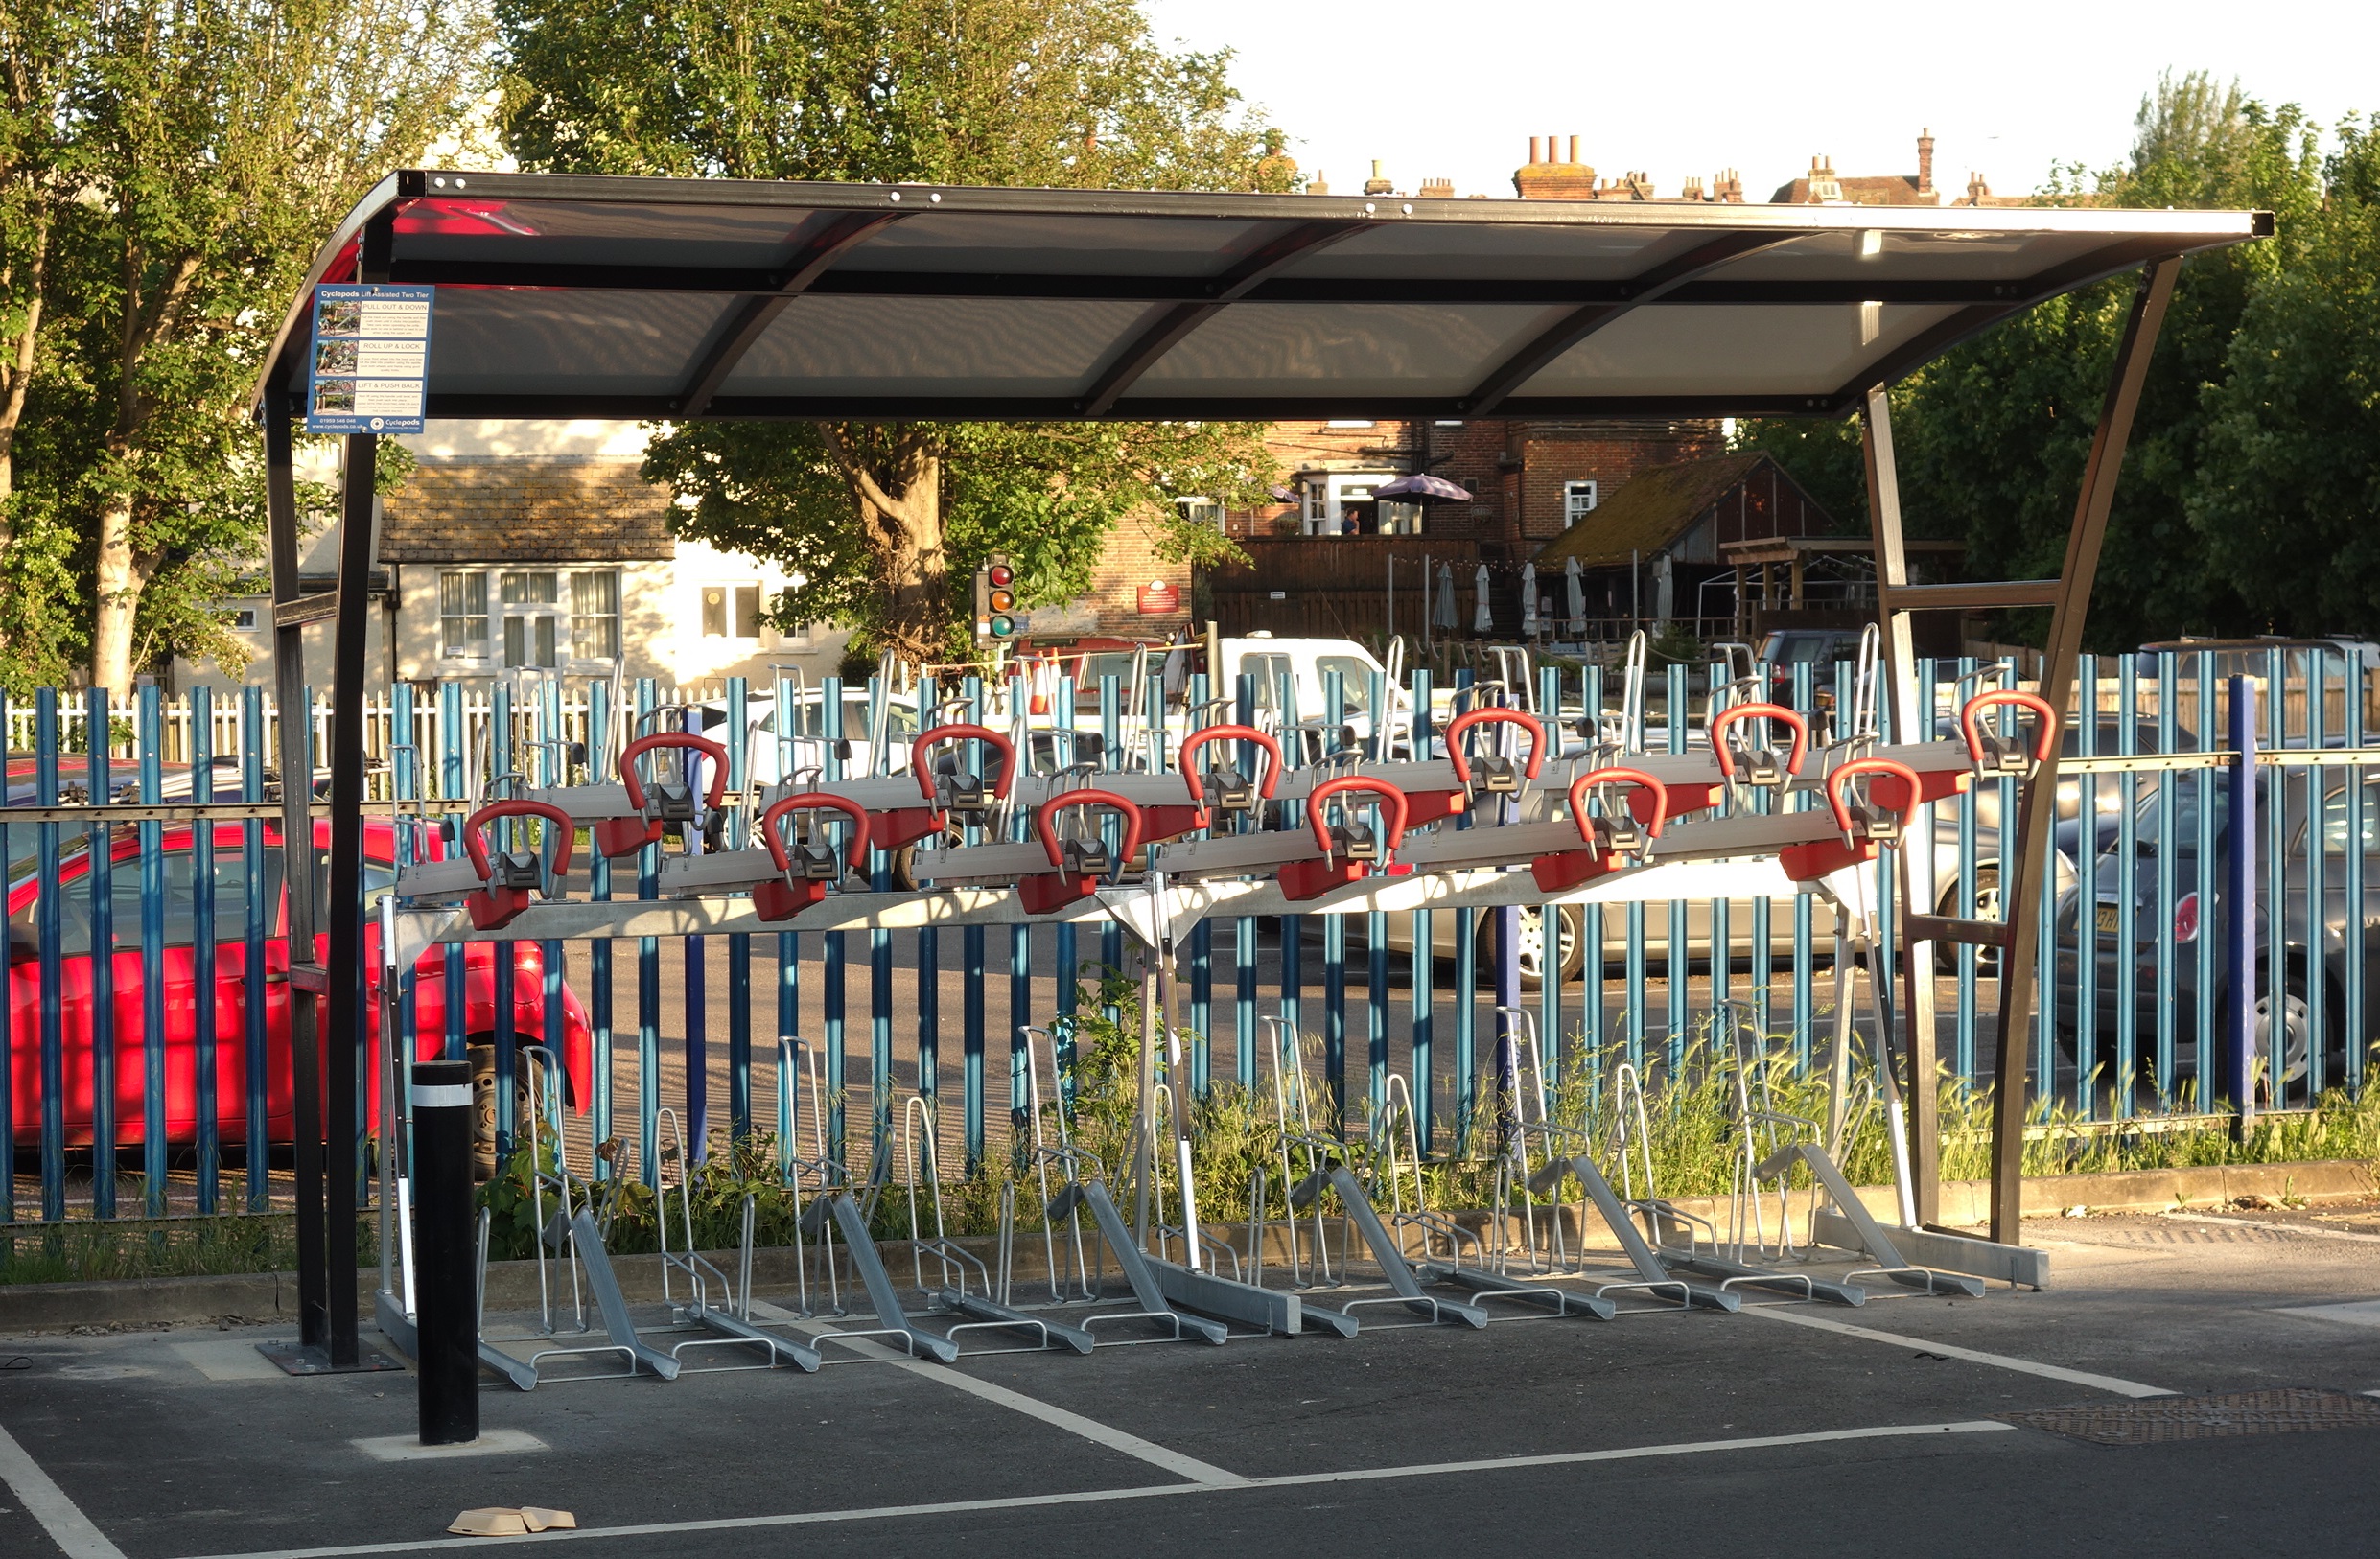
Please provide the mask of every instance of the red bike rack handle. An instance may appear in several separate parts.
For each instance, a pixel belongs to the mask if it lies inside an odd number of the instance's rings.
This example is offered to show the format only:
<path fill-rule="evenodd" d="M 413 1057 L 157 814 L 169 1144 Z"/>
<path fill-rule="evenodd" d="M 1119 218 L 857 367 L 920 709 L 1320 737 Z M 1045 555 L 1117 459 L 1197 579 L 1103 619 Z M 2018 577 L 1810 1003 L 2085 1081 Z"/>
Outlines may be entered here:
<path fill-rule="evenodd" d="M 1984 759 L 1981 724 L 1983 715 L 1994 707 L 2014 707 L 2034 712 L 2036 720 L 2034 761 L 2047 761 L 2056 743 L 2060 721 L 2050 703 L 2036 694 L 2011 689 L 1982 691 L 1967 701 L 1961 710 L 1960 721 L 1972 760 L 1979 765 Z"/>
<path fill-rule="evenodd" d="M 1205 800 L 1202 778 L 1193 762 L 1194 755 L 1203 746 L 1215 741 L 1231 740 L 1253 742 L 1263 750 L 1268 759 L 1259 786 L 1260 798 L 1270 800 L 1274 796 L 1284 765 L 1281 748 L 1274 738 L 1250 727 L 1231 724 L 1221 724 L 1201 729 L 1184 737 L 1177 758 L 1192 801 L 1202 807 Z"/>
<path fill-rule="evenodd" d="M 1885 797 L 1877 798 L 1886 806 L 1897 806 L 1904 831 L 1917 812 L 1921 782 L 1913 769 L 1893 759 L 1872 756 L 1853 760 L 1836 767 L 1826 779 L 1826 793 L 1840 831 L 1847 839 L 1853 837 L 1854 822 L 1850 812 L 1847 781 L 1866 774 L 1893 780 L 1902 788 L 1902 799 L 1897 803 Z"/>
<path fill-rule="evenodd" d="M 1763 702 L 1749 702 L 1730 706 L 1712 718 L 1707 735 L 1722 778 L 1732 781 L 1735 774 L 1734 760 L 1722 738 L 1729 726 L 1743 720 L 1761 718 L 1786 724 L 1792 734 L 1792 742 L 1786 765 L 1787 774 L 1799 776 L 1808 749 L 1808 723 L 1802 715 L 1780 705 Z"/>
<path fill-rule="evenodd" d="M 667 748 L 695 751 L 712 759 L 713 768 L 703 804 L 713 811 L 722 805 L 728 778 L 729 758 L 726 749 L 720 743 L 689 733 L 665 732 L 632 740 L 621 752 L 618 767 L 630 805 L 641 813 L 646 805 L 646 796 L 634 760 L 646 752 Z"/>
<path fill-rule="evenodd" d="M 935 787 L 926 763 L 933 750 L 945 742 L 971 739 L 985 742 L 997 749 L 1001 756 L 1000 776 L 994 786 L 994 797 L 1005 802 L 1012 790 L 1016 772 L 1014 746 L 1005 735 L 983 725 L 962 723 L 935 727 L 920 734 L 913 743 L 912 769 L 922 795 L 929 802 L 935 798 Z"/>
<path fill-rule="evenodd" d="M 858 872 L 864 868 L 869 849 L 869 816 L 863 807 L 843 797 L 820 793 L 802 793 L 780 800 L 768 808 L 761 819 L 762 836 L 775 867 L 781 872 L 790 872 L 793 866 L 778 826 L 781 819 L 798 812 L 831 810 L 844 814 L 852 824 L 848 850 L 848 871 Z"/>
<path fill-rule="evenodd" d="M 1583 841 L 1593 842 L 1592 823 L 1584 804 L 1587 791 L 1592 787 L 1603 784 L 1622 784 L 1631 786 L 1650 797 L 1652 804 L 1650 817 L 1639 817 L 1649 837 L 1658 838 L 1662 833 L 1667 814 L 1668 789 L 1659 780 L 1643 770 L 1622 766 L 1598 768 L 1573 780 L 1569 795 L 1571 812 Z M 1638 809 L 1631 803 L 1630 811 Z"/>
<path fill-rule="evenodd" d="M 529 800 L 506 800 L 491 803 L 470 814 L 463 826 L 463 843 L 474 869 L 483 883 L 489 878 L 491 870 L 482 831 L 487 824 L 505 817 L 541 818 L 558 826 L 559 836 L 552 870 L 557 878 L 566 873 L 571 859 L 576 826 L 570 815 L 558 806 Z"/>
<path fill-rule="evenodd" d="M 1409 802 L 1402 791 L 1385 780 L 1361 775 L 1334 778 L 1315 786 L 1307 798 L 1308 820 L 1319 848 L 1327 856 L 1334 849 L 1328 831 L 1325 802 L 1334 797 L 1359 793 L 1379 797 L 1389 820 L 1385 844 L 1386 855 L 1392 855 L 1402 843 Z"/>
<path fill-rule="evenodd" d="M 1529 756 L 1525 769 L 1525 778 L 1533 780 L 1539 777 L 1547 755 L 1547 740 L 1543 724 L 1537 717 L 1523 710 L 1497 707 L 1471 710 L 1457 716 L 1446 726 L 1444 734 L 1448 755 L 1458 780 L 1468 788 L 1472 780 L 1469 762 L 1462 744 L 1462 735 L 1471 729 L 1482 724 L 1510 724 L 1522 727 L 1531 737 Z"/>
<path fill-rule="evenodd" d="M 1117 857 L 1119 861 L 1130 860 L 1138 850 L 1144 826 L 1141 809 L 1131 800 L 1112 792 L 1092 787 L 1063 792 L 1048 799 L 1036 810 L 1035 828 L 1054 867 L 1064 867 L 1062 849 L 1055 831 L 1055 818 L 1060 811 L 1073 807 L 1090 805 L 1104 806 L 1120 814 L 1125 819 L 1125 837 Z"/>

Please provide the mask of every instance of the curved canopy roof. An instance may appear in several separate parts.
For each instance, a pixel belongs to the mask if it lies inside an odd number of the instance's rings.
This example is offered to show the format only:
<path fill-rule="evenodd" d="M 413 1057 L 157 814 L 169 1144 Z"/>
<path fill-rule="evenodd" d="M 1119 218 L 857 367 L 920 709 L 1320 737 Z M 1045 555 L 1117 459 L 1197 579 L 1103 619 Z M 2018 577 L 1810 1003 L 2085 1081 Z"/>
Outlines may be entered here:
<path fill-rule="evenodd" d="M 259 395 L 302 376 L 313 285 L 356 280 L 438 285 L 427 407 L 430 417 L 1250 418 L 1833 414 L 2011 312 L 2149 259 L 2226 245 L 2271 232 L 2269 213 L 1548 201 L 1065 191 L 401 171 L 371 191 L 318 257 L 268 359 Z"/>

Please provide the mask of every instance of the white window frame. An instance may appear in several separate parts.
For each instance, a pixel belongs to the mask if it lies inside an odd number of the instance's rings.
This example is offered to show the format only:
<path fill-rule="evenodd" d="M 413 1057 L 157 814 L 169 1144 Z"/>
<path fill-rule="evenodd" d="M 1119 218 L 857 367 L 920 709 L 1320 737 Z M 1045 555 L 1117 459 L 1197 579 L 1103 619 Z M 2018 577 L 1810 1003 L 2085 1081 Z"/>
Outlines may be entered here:
<path fill-rule="evenodd" d="M 745 616 L 737 611 L 737 595 L 746 590 L 752 593 L 753 617 L 758 617 L 766 589 L 760 580 L 748 576 L 743 578 L 705 580 L 696 585 L 695 620 L 698 636 L 705 643 L 715 640 L 724 643 L 766 646 L 766 628 L 746 619 L 746 624 L 756 628 L 752 633 L 737 633 L 738 618 Z M 725 592 L 724 609 L 725 634 L 711 634 L 703 619 L 704 593 L 712 590 Z"/>
<path fill-rule="evenodd" d="M 526 662 L 535 659 L 535 618 L 553 618 L 554 670 L 609 671 L 624 652 L 624 584 L 617 566 L 558 563 L 526 565 L 492 563 L 439 569 L 437 575 L 435 660 L 446 665 L 481 671 L 506 669 L 507 622 L 522 619 Z M 590 615 L 573 613 L 572 577 L 581 574 L 608 574 L 613 580 L 612 639 L 618 653 L 608 657 L 583 657 L 574 653 L 575 636 L 572 618 Z M 447 579 L 464 575 L 479 581 L 487 627 L 476 649 L 449 649 L 445 626 L 451 616 L 444 611 Z M 502 587 L 505 574 L 553 574 L 556 588 L 553 602 L 503 602 Z"/>
<path fill-rule="evenodd" d="M 1564 529 L 1569 528 L 1597 508 L 1598 503 L 1599 482 L 1592 479 L 1567 480 L 1564 485 Z"/>

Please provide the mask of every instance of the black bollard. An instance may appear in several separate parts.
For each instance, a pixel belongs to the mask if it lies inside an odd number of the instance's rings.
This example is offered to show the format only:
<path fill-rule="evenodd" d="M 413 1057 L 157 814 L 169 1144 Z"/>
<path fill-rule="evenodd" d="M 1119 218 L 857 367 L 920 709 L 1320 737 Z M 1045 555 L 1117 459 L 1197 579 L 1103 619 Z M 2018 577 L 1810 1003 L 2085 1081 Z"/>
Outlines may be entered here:
<path fill-rule="evenodd" d="M 413 1064 L 410 1081 L 419 1423 L 423 1445 L 463 1444 L 476 1440 L 479 1433 L 477 1291 L 473 1206 L 473 1112 L 471 1068 L 468 1061 L 435 1061 Z"/>

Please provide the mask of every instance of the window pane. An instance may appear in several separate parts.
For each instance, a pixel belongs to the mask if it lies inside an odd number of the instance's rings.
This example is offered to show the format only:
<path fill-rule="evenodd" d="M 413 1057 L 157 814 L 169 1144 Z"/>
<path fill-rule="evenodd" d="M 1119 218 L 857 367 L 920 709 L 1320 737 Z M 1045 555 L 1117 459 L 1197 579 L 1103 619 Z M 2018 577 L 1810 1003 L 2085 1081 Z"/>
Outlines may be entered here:
<path fill-rule="evenodd" d="M 1346 656 L 1320 656 L 1317 662 L 1318 676 L 1325 676 L 1335 671 L 1342 675 L 1342 702 L 1347 714 L 1367 713 L 1372 669 L 1360 659 Z M 1317 710 L 1312 712 L 1318 715 L 1326 711 Z"/>
<path fill-rule="evenodd" d="M 543 668 L 551 668 L 556 664 L 557 636 L 556 632 L 557 618 L 552 615 L 540 615 L 531 619 L 535 624 L 536 665 Z"/>
<path fill-rule="evenodd" d="M 507 572 L 502 575 L 502 596 L 504 605 L 551 605 L 557 603 L 557 575 L 552 572 Z"/>
<path fill-rule="evenodd" d="M 618 654 L 618 575 L 612 571 L 577 572 L 571 575 L 572 654 L 578 659 L 612 659 Z"/>
<path fill-rule="evenodd" d="M 224 842 L 216 846 L 214 923 L 217 945 L 239 942 L 245 938 L 247 908 L 247 872 L 245 853 L 236 843 Z M 164 854 L 165 906 L 162 947 L 188 946 L 195 942 L 194 853 L 185 848 Z M 137 951 L 143 946 L 141 865 L 138 853 L 113 857 L 110 895 L 112 946 L 118 951 Z M 59 909 L 60 955 L 85 958 L 92 951 L 91 879 L 75 854 L 60 863 L 76 874 L 61 877 Z M 277 907 L 281 890 L 282 857 L 277 846 L 261 850 L 264 902 L 274 907 L 264 921 L 267 936 L 280 934 Z M 9 918 L 9 941 L 28 956 L 38 949 L 38 926 L 34 903 L 28 902 Z"/>
<path fill-rule="evenodd" d="M 701 632 L 704 637 L 726 637 L 728 630 L 728 593 L 726 586 L 702 586 L 701 596 Z"/>
<path fill-rule="evenodd" d="M 735 586 L 734 593 L 735 609 L 735 620 L 739 637 L 757 639 L 760 637 L 759 604 L 760 594 L 758 585 Z"/>
<path fill-rule="evenodd" d="M 509 668 L 516 668 L 525 664 L 525 617 L 515 616 L 504 618 L 504 665 Z"/>

